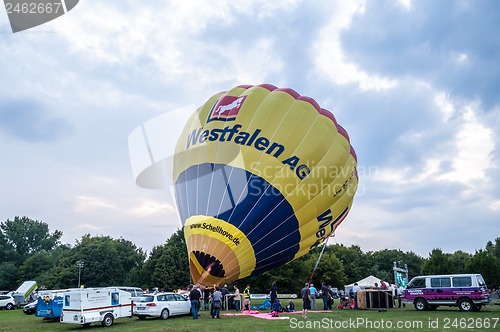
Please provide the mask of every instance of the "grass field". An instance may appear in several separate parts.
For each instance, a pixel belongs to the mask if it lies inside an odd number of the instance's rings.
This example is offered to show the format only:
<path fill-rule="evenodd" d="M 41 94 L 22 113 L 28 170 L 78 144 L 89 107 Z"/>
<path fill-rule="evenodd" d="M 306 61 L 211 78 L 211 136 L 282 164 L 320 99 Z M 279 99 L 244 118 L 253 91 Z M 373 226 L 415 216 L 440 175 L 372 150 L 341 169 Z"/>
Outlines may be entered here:
<path fill-rule="evenodd" d="M 412 306 L 400 309 L 392 309 L 382 312 L 375 310 L 345 310 L 335 309 L 331 312 L 325 313 L 318 313 L 310 312 L 307 320 L 303 320 L 300 314 L 280 315 L 289 318 L 276 321 L 268 320 L 247 316 L 223 316 L 219 319 L 212 319 L 207 311 L 201 311 L 199 320 L 192 320 L 190 316 L 172 317 L 167 320 L 151 319 L 140 321 L 136 318 L 121 318 L 115 321 L 113 326 L 106 328 L 96 323 L 87 328 L 83 328 L 79 325 L 63 324 L 56 321 L 45 321 L 32 315 L 27 316 L 19 309 L 10 311 L 0 310 L 0 331 L 20 331 L 24 332 L 39 331 L 142 331 L 146 332 L 167 331 L 194 331 L 198 330 L 209 331 L 277 331 L 300 330 L 322 330 L 333 329 L 337 331 L 469 331 L 500 331 L 500 305 L 485 306 L 480 312 L 463 313 L 456 308 L 441 307 L 434 311 L 416 312 Z M 301 304 L 297 301 L 297 308 L 301 308 Z"/>

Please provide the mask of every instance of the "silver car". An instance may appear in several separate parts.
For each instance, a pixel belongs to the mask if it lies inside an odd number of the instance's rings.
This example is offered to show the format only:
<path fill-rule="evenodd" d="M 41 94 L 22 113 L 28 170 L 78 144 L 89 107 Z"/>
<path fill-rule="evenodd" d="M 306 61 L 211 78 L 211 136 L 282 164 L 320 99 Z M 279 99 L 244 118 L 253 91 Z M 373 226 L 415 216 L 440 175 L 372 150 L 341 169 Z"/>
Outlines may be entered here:
<path fill-rule="evenodd" d="M 172 292 L 165 292 L 167 293 L 145 294 L 133 300 L 133 315 L 142 320 L 148 317 L 159 317 L 165 320 L 174 315 L 186 315 L 190 314 L 191 304 L 189 300 L 183 296 Z"/>

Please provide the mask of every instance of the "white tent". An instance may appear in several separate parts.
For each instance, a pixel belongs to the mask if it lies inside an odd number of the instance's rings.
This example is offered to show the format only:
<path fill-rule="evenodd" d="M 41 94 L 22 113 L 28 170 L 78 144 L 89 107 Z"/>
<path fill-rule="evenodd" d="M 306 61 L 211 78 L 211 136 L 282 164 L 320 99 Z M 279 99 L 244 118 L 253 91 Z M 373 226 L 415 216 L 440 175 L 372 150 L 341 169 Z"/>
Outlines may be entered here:
<path fill-rule="evenodd" d="M 361 289 L 373 288 L 376 282 L 380 287 L 380 281 L 381 279 L 376 277 L 372 275 L 371 275 L 367 277 L 356 282 Z M 353 288 L 354 284 L 353 282 L 352 284 L 346 285 L 344 287 L 345 291 L 348 292 Z"/>

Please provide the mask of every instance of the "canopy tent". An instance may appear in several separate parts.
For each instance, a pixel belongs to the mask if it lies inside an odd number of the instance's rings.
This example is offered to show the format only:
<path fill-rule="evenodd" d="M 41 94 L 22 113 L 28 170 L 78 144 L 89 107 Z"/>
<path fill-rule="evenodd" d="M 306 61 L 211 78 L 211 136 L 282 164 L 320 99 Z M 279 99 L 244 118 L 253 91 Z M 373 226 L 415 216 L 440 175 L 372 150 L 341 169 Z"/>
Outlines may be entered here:
<path fill-rule="evenodd" d="M 376 277 L 372 275 L 369 276 L 356 282 L 361 289 L 373 288 L 376 282 L 380 287 L 380 281 L 381 279 Z M 348 292 L 353 288 L 354 284 L 353 282 L 352 284 L 346 285 L 344 287 L 345 291 Z M 386 282 L 389 287 L 390 285 Z"/>

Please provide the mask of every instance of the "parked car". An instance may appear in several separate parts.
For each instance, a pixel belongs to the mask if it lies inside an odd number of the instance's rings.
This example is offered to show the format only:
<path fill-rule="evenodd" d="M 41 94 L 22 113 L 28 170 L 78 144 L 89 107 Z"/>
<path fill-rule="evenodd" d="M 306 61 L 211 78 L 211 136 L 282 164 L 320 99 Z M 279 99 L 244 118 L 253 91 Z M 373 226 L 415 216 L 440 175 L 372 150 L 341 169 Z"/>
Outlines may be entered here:
<path fill-rule="evenodd" d="M 11 310 L 15 308 L 15 302 L 14 298 L 10 295 L 0 295 L 0 309 L 4 309 Z"/>
<path fill-rule="evenodd" d="M 441 275 L 419 276 L 412 279 L 409 283 L 401 298 L 403 303 L 409 304 L 413 303 L 416 310 L 420 311 L 429 310 L 434 310 L 439 306 L 457 307 L 462 311 L 479 311 L 483 306 L 491 303 L 489 296 L 488 289 L 481 274 L 450 274 L 448 275 Z"/>
<path fill-rule="evenodd" d="M 166 292 L 168 293 L 145 294 L 135 299 L 133 305 L 133 315 L 142 320 L 148 317 L 159 317 L 165 320 L 174 315 L 185 315 L 190 314 L 191 304 L 189 300 L 183 296 L 172 292 Z"/>
<path fill-rule="evenodd" d="M 25 314 L 30 315 L 35 314 L 35 313 L 37 309 L 37 301 L 34 301 L 28 304 L 23 307 L 23 311 Z"/>

